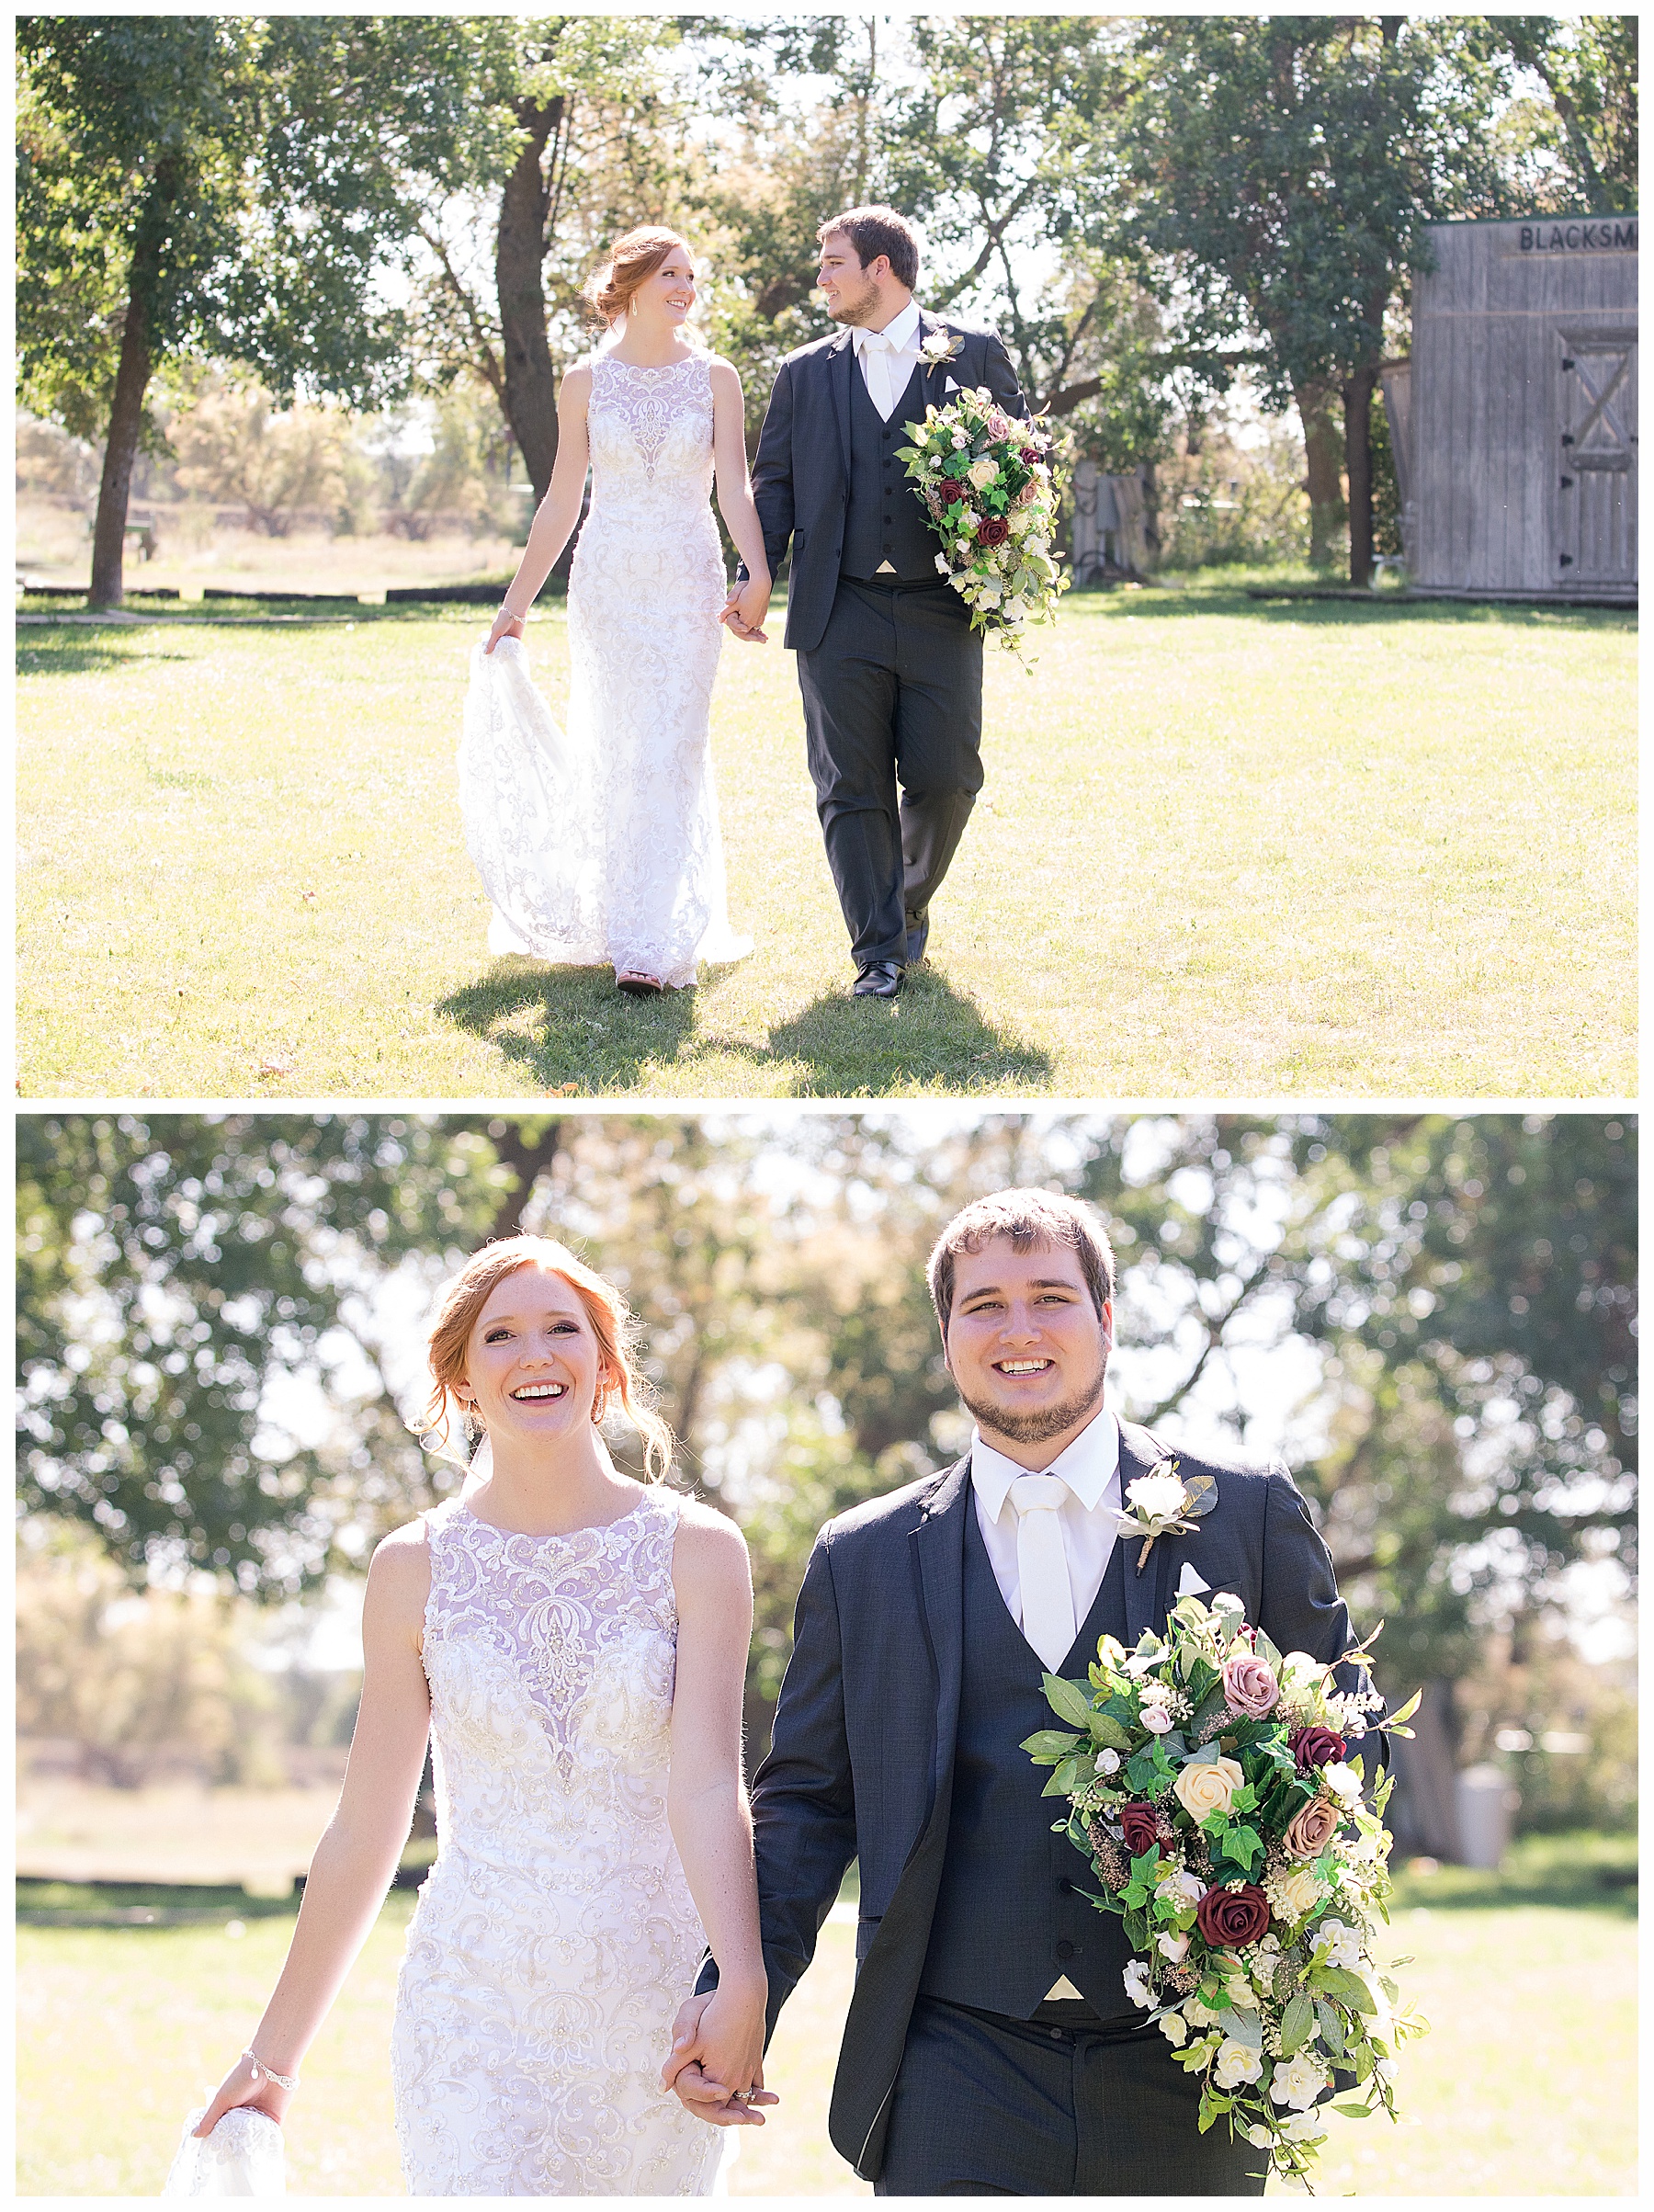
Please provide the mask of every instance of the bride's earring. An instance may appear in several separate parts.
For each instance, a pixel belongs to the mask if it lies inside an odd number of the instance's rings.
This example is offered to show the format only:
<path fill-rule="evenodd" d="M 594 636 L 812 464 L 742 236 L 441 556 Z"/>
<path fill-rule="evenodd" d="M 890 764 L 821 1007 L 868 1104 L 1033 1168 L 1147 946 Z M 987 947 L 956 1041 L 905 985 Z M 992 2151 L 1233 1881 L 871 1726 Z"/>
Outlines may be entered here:
<path fill-rule="evenodd" d="M 476 1414 L 473 1402 L 465 1400 L 462 1403 L 461 1432 L 469 1455 L 473 1454 L 481 1442 L 484 1432 L 480 1420 Z"/>

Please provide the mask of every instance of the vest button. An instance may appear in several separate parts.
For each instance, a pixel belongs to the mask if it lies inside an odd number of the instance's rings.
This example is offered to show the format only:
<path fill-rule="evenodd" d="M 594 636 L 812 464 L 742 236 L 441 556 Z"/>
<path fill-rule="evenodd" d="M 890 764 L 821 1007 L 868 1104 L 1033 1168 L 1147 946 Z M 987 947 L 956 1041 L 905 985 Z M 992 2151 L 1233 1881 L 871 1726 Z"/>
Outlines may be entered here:
<path fill-rule="evenodd" d="M 1073 1957 L 1075 1947 L 1072 1942 L 1067 1939 L 1060 1939 L 1056 1945 L 1056 1956 L 1059 1960 L 1066 1961 Z"/>

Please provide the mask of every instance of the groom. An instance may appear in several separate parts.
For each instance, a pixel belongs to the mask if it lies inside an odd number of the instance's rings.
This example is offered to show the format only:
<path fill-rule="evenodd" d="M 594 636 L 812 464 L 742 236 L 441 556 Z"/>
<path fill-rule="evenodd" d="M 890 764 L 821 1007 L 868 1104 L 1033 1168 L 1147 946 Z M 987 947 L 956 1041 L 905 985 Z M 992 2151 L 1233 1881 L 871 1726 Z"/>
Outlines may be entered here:
<path fill-rule="evenodd" d="M 826 848 L 857 970 L 853 993 L 890 999 L 926 949 L 929 901 L 945 876 L 980 785 L 982 642 L 961 599 L 938 574 L 938 544 L 898 454 L 907 425 L 961 387 L 985 387 L 1006 414 L 1024 418 L 1028 412 L 998 335 L 928 313 L 914 301 L 918 247 L 906 220 L 889 207 L 862 207 L 833 218 L 820 229 L 820 288 L 842 335 L 800 348 L 784 360 L 769 400 L 752 483 L 772 573 L 791 547 L 786 643 L 797 651 L 809 759 Z M 925 344 L 958 342 L 951 359 L 927 360 Z M 727 608 L 724 618 L 741 637 L 753 637 Z"/>
<path fill-rule="evenodd" d="M 977 1425 L 969 1454 L 949 1470 L 852 1509 L 821 1529 L 805 1575 L 772 1744 L 752 1790 L 770 2026 L 807 1966 L 848 1863 L 859 1860 L 858 1966 L 828 2119 L 833 2143 L 879 2195 L 1262 2195 L 1264 2156 L 1218 2126 L 1198 2133 L 1198 2088 L 1124 1993 L 1124 1926 L 1085 1901 L 1095 1877 L 1052 1821 L 1055 1808 L 1020 1742 L 1049 1721 L 1041 1672 L 1081 1679 L 1105 1632 L 1130 1648 L 1187 1593 L 1230 1590 L 1279 1647 L 1335 1662 L 1354 1641 L 1328 1555 L 1286 1469 L 1179 1455 L 1181 1474 L 1213 1477 L 1217 1501 L 1188 1535 L 1160 1537 L 1142 1565 L 1139 1541 L 1116 1532 L 1126 1489 L 1167 1454 L 1160 1439 L 1103 1409 L 1104 1373 L 1113 1340 L 1113 1254 L 1088 1207 L 1041 1190 L 1011 1190 L 974 1202 L 942 1231 L 928 1274 L 950 1374 Z M 719 2124 L 754 2116 L 703 2097 L 708 2084 L 692 2064 L 674 2083 L 685 2104 Z M 693 2036 L 703 1997 L 682 2011 L 674 2035 Z"/>

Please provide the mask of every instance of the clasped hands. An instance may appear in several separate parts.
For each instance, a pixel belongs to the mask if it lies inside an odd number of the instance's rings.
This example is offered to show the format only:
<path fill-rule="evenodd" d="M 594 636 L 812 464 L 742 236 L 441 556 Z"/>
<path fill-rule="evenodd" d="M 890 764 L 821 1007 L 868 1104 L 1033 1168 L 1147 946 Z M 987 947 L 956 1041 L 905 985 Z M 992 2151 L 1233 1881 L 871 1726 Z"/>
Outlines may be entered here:
<path fill-rule="evenodd" d="M 719 618 L 742 641 L 767 643 L 767 637 L 763 626 L 769 602 L 771 584 L 768 574 L 750 578 L 746 583 L 732 584 Z"/>
<path fill-rule="evenodd" d="M 764 2126 L 763 2113 L 754 2107 L 777 2104 L 779 2097 L 763 2087 L 765 1995 L 743 2001 L 734 1991 L 722 1987 L 687 1999 L 674 2022 L 672 2052 L 662 2070 L 662 2088 L 674 2092 L 691 2114 L 715 2126 Z"/>

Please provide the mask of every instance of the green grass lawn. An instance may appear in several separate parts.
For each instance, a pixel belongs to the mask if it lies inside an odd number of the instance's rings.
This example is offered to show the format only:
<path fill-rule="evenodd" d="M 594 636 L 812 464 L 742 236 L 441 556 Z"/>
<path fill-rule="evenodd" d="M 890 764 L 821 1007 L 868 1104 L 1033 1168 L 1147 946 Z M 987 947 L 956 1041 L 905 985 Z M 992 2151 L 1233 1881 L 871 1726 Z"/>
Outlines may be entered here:
<path fill-rule="evenodd" d="M 1634 1838 L 1537 1839 L 1516 1848 L 1502 1876 L 1443 1875 L 1400 1882 L 1389 1950 L 1433 2031 L 1401 2053 L 1399 2124 L 1334 2118 L 1317 2182 L 1318 2194 L 1406 2196 L 1623 2195 L 1636 2194 L 1636 1957 Z M 18 2195 L 155 2195 L 192 2101 L 199 2103 L 246 2039 L 284 1956 L 292 1921 L 265 1905 L 201 1926 L 106 1929 L 24 1926 L 18 1930 Z M 388 2040 L 395 1978 L 412 1898 L 393 1894 L 307 2063 L 288 2125 L 289 2184 L 297 2195 L 401 2195 L 390 2101 Z M 765 2073 L 783 2098 L 765 2129 L 745 2131 L 730 2184 L 732 2195 L 869 2195 L 826 2142 L 826 2104 L 853 1974 L 853 1927 L 836 1920 L 825 1927 L 815 1964 L 783 2013 Z"/>
<path fill-rule="evenodd" d="M 778 647 L 725 650 L 712 722 L 735 922 L 757 940 L 753 957 L 657 1004 L 620 1000 L 606 975 L 487 956 L 487 907 L 462 846 L 453 767 L 476 610 L 363 609 L 354 620 L 33 626 L 19 629 L 19 1090 L 40 1096 L 883 1095 L 1627 1095 L 1633 1088 L 1635 615 L 1608 610 L 1252 601 L 1232 582 L 1068 597 L 1032 675 L 989 652 L 983 795 L 934 913 L 931 961 L 893 1005 L 847 999 L 851 967 L 813 813 L 791 657 Z M 559 709 L 568 675 L 564 615 L 553 606 L 531 632 L 538 676 Z"/>

